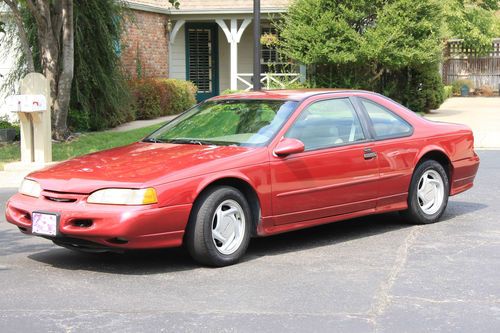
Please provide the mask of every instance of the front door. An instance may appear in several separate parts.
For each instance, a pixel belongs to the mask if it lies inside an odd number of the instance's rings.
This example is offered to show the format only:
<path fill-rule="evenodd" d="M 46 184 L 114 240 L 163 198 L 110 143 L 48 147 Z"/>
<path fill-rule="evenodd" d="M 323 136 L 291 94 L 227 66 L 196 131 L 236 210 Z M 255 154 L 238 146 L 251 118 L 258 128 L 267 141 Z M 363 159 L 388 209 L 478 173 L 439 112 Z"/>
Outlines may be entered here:
<path fill-rule="evenodd" d="M 218 71 L 217 52 L 218 48 L 217 37 L 217 32 L 218 26 L 214 23 L 186 23 L 186 76 L 187 80 L 191 81 L 198 87 L 197 96 L 198 103 L 199 102 L 219 94 Z"/>
<path fill-rule="evenodd" d="M 376 204 L 379 173 L 377 160 L 367 153 L 370 143 L 353 104 L 349 97 L 315 101 L 305 108 L 284 136 L 298 139 L 305 144 L 305 152 L 283 157 L 273 156 L 271 161 L 272 189 L 272 202 L 275 225 L 300 222 L 373 209 Z"/>

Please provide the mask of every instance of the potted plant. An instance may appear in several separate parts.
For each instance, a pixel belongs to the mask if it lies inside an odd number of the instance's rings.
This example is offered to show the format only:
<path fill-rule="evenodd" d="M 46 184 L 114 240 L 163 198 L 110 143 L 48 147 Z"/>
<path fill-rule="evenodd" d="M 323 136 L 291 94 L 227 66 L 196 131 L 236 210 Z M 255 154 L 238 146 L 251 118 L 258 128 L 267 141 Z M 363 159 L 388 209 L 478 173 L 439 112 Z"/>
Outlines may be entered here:
<path fill-rule="evenodd" d="M 452 85 L 453 94 L 454 96 L 458 96 L 467 97 L 472 89 L 474 88 L 474 84 L 471 80 L 467 79 L 460 79 L 453 82 Z"/>

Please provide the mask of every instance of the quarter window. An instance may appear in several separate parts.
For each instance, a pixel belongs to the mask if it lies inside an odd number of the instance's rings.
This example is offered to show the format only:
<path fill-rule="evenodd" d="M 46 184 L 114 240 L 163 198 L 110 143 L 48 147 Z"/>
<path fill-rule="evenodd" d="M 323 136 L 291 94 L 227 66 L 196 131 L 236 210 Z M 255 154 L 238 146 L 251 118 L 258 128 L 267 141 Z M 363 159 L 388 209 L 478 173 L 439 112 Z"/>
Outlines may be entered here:
<path fill-rule="evenodd" d="M 384 107 L 372 101 L 365 99 L 361 99 L 361 102 L 366 110 L 371 121 L 375 132 L 376 139 L 383 139 L 400 137 L 410 135 L 412 132 L 412 127 L 407 122 Z"/>
<path fill-rule="evenodd" d="M 311 150 L 336 146 L 364 140 L 365 138 L 359 119 L 352 104 L 348 98 L 341 98 L 337 99 L 327 100 L 317 102 L 311 105 L 302 111 L 296 122 L 292 126 L 285 136 L 291 138 L 295 138 L 303 142 L 305 146 L 305 150 Z"/>

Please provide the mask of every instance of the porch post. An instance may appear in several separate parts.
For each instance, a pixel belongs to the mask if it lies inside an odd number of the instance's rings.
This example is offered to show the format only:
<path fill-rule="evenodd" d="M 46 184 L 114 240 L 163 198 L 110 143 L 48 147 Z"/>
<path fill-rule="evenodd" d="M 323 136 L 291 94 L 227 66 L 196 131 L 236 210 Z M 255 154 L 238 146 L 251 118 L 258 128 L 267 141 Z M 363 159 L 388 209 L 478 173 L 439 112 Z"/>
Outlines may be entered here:
<path fill-rule="evenodd" d="M 237 35 L 237 23 L 236 19 L 231 19 L 231 34 L 232 38 L 230 42 L 230 90 L 237 90 L 237 77 L 238 69 L 237 71 L 238 51 L 238 43 L 234 37 Z"/>
<path fill-rule="evenodd" d="M 252 22 L 250 18 L 245 18 L 238 29 L 238 19 L 230 19 L 230 30 L 225 21 L 221 19 L 216 19 L 217 24 L 221 27 L 230 45 L 230 90 L 237 90 L 237 86 L 238 68 L 237 64 L 238 60 L 238 44 L 244 31 L 248 26 Z"/>
<path fill-rule="evenodd" d="M 171 78 L 172 74 L 172 61 L 173 57 L 172 52 L 173 45 L 175 41 L 177 35 L 179 31 L 185 23 L 185 20 L 180 20 L 176 21 L 174 26 L 171 32 L 169 32 L 168 51 L 168 77 Z"/>

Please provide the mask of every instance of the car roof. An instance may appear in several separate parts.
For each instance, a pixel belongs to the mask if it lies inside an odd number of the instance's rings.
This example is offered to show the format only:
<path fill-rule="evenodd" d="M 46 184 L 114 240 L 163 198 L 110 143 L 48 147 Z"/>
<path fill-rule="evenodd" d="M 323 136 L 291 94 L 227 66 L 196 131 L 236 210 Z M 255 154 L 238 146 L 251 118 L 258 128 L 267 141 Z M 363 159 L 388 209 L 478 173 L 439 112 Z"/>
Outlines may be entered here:
<path fill-rule="evenodd" d="M 350 92 L 364 92 L 364 91 L 344 89 L 295 89 L 291 90 L 273 90 L 240 92 L 214 97 L 209 100 L 245 99 L 262 99 L 291 100 L 300 101 L 312 96 L 316 95 L 329 93 Z"/>

